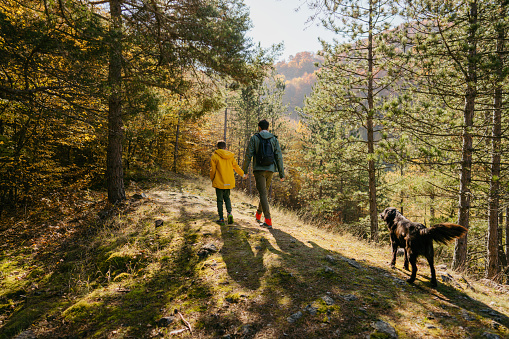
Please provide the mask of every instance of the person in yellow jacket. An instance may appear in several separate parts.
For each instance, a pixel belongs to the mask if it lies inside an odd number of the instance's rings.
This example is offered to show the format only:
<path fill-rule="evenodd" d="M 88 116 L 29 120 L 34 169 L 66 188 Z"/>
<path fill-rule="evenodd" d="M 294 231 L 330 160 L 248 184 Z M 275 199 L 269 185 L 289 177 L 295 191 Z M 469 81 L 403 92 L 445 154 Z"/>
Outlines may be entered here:
<path fill-rule="evenodd" d="M 232 152 L 226 150 L 226 142 L 221 140 L 217 144 L 217 148 L 211 158 L 210 178 L 212 182 L 212 185 L 216 190 L 217 205 L 219 217 L 218 223 L 224 226 L 223 201 L 225 202 L 227 213 L 227 219 L 229 224 L 233 223 L 232 207 L 230 197 L 230 190 L 235 187 L 234 169 L 240 176 L 244 176 L 244 172 L 237 163 Z"/>

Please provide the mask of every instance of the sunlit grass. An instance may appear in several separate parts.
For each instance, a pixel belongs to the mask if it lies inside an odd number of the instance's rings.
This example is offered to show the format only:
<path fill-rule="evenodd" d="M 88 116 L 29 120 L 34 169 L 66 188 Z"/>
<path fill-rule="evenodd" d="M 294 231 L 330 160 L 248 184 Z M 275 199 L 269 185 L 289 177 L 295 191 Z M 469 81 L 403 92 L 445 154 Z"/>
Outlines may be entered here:
<path fill-rule="evenodd" d="M 229 334 L 265 338 L 278 338 L 282 337 L 307 338 L 311 336 L 333 337 L 338 329 L 341 337 L 363 338 L 374 333 L 372 322 L 382 320 L 395 327 L 400 338 L 439 337 L 462 337 L 466 332 L 457 328 L 468 328 L 474 336 L 487 332 L 507 335 L 509 301 L 507 295 L 464 276 L 476 291 L 470 290 L 457 274 L 450 272 L 455 278 L 455 284 L 440 282 L 437 290 L 429 288 L 429 266 L 421 261 L 415 285 L 409 285 L 404 281 L 410 274 L 402 269 L 403 259 L 399 256 L 396 270 L 389 267 L 390 253 L 389 243 L 375 244 L 341 231 L 316 227 L 312 222 L 276 206 L 272 209 L 274 230 L 262 229 L 253 221 L 257 200 L 236 191 L 231 195 L 235 207 L 235 225 L 219 226 L 213 222 L 216 216 L 213 190 L 206 179 L 192 179 L 158 187 L 146 192 L 150 198 L 139 201 L 133 201 L 104 220 L 93 218 L 94 224 L 84 225 L 79 237 L 70 237 L 52 249 L 51 255 L 39 258 L 31 252 L 9 252 L 17 255 L 1 259 L 0 307 L 7 311 L 0 329 L 0 334 L 12 336 L 30 327 L 41 338 L 51 338 L 70 334 L 89 338 L 170 336 L 170 331 L 187 328 L 175 309 L 191 324 L 194 333 L 184 332 L 181 337 L 217 338 Z M 201 257 L 197 255 L 202 245 L 213 243 L 220 251 Z M 175 315 L 175 321 L 167 327 L 158 327 L 157 319 Z M 502 316 L 498 329 L 493 328 L 493 316 L 488 311 L 498 311 Z M 304 315 L 294 324 L 289 323 L 287 318 L 300 310 Z M 330 306 L 324 302 L 325 295 L 334 299 Z M 462 311 L 469 312 L 474 320 L 466 320 Z M 156 219 L 164 220 L 163 226 L 155 227 Z M 316 309 L 316 314 L 305 310 L 309 306 Z M 352 266 L 347 260 L 355 260 L 359 267 Z"/>

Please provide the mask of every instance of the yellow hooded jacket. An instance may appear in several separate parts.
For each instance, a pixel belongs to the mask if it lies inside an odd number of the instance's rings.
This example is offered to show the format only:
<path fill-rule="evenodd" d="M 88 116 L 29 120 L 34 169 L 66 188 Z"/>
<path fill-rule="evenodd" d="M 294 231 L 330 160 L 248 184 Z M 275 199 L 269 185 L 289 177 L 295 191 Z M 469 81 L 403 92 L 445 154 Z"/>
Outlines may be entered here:
<path fill-rule="evenodd" d="M 213 154 L 211 158 L 211 163 L 210 178 L 212 181 L 212 186 L 216 188 L 223 189 L 231 189 L 235 187 L 234 169 L 240 176 L 244 176 L 244 172 L 237 163 L 232 152 L 222 149 L 217 149 Z"/>

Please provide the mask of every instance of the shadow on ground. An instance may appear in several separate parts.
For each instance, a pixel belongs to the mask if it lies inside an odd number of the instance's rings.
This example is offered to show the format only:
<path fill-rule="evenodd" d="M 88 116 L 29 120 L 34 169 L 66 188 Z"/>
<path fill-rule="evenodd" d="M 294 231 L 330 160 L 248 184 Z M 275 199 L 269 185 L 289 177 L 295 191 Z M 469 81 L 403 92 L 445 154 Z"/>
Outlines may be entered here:
<path fill-rule="evenodd" d="M 486 333 L 508 334 L 509 318 L 485 304 L 469 298 L 464 292 L 441 283 L 436 291 L 428 287 L 429 278 L 419 275 L 420 280 L 413 286 L 407 284 L 399 271 L 371 266 L 368 262 L 359 262 L 345 254 L 323 248 L 312 241 L 301 241 L 283 227 L 266 230 L 239 219 L 232 225 L 219 226 L 213 223 L 215 215 L 210 209 L 198 210 L 169 204 L 163 207 L 179 210 L 177 219 L 157 229 L 153 224 L 153 215 L 147 215 L 134 233 L 122 237 L 117 226 L 107 226 L 105 222 L 83 225 L 50 252 L 33 256 L 20 250 L 20 243 L 14 243 L 4 251 L 39 268 L 26 282 L 0 296 L 2 311 L 9 311 L 0 329 L 0 338 L 10 338 L 29 328 L 40 338 L 104 338 L 169 336 L 169 331 L 186 327 L 174 313 L 177 308 L 193 325 L 193 334 L 185 332 L 182 337 L 215 338 L 228 335 L 232 338 L 335 338 L 342 337 L 363 338 L 373 332 L 372 324 L 379 320 L 389 321 L 403 337 L 444 336 L 456 337 L 481 336 Z M 201 245 L 212 242 L 220 248 L 219 252 L 203 257 L 197 256 Z M 416 309 L 417 317 L 400 325 L 409 307 Z M 138 250 L 135 254 L 118 255 L 127 245 Z M 163 326 L 158 321 L 167 316 L 171 324 Z M 111 237 L 102 232 L 106 226 L 111 228 Z"/>
<path fill-rule="evenodd" d="M 237 310 L 229 308 L 229 323 L 233 323 L 232 314 L 238 313 L 237 332 L 231 333 L 247 338 L 256 336 L 305 338 L 314 337 L 364 337 L 373 331 L 372 324 L 380 319 L 389 320 L 395 324 L 404 317 L 400 309 L 408 305 L 419 305 L 421 317 L 395 329 L 413 337 L 428 335 L 433 336 L 438 327 L 442 333 L 454 337 L 492 333 L 507 333 L 509 318 L 485 304 L 470 298 L 459 290 L 441 283 L 437 291 L 428 287 L 429 276 L 413 285 L 407 284 L 395 270 L 370 266 L 367 262 L 358 262 L 353 258 L 346 258 L 340 253 L 325 249 L 311 241 L 303 242 L 281 229 L 275 228 L 268 231 L 243 223 L 233 231 L 227 225 L 221 228 L 225 252 L 221 254 L 226 264 L 229 276 L 240 285 L 251 290 L 258 288 L 253 299 L 245 301 Z M 424 333 L 414 330 L 409 323 L 421 323 Z M 209 323 L 221 321 L 217 314 L 214 319 L 209 319 Z M 273 255 L 273 259 L 267 259 L 266 252 Z M 251 282 L 245 283 L 248 276 Z M 274 263 L 267 265 L 267 260 Z"/>

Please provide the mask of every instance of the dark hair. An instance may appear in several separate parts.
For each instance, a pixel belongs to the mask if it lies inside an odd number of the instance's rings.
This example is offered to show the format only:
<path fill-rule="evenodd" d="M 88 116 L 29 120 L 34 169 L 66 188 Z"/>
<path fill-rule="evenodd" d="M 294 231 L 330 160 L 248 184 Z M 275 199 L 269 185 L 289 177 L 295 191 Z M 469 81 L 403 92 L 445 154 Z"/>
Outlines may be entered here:
<path fill-rule="evenodd" d="M 222 140 L 221 140 L 217 142 L 217 148 L 220 149 L 226 149 L 226 142 Z"/>
<path fill-rule="evenodd" d="M 263 119 L 264 120 L 261 120 L 258 124 L 259 127 L 263 130 L 267 130 L 269 126 L 269 122 L 267 120 Z"/>

